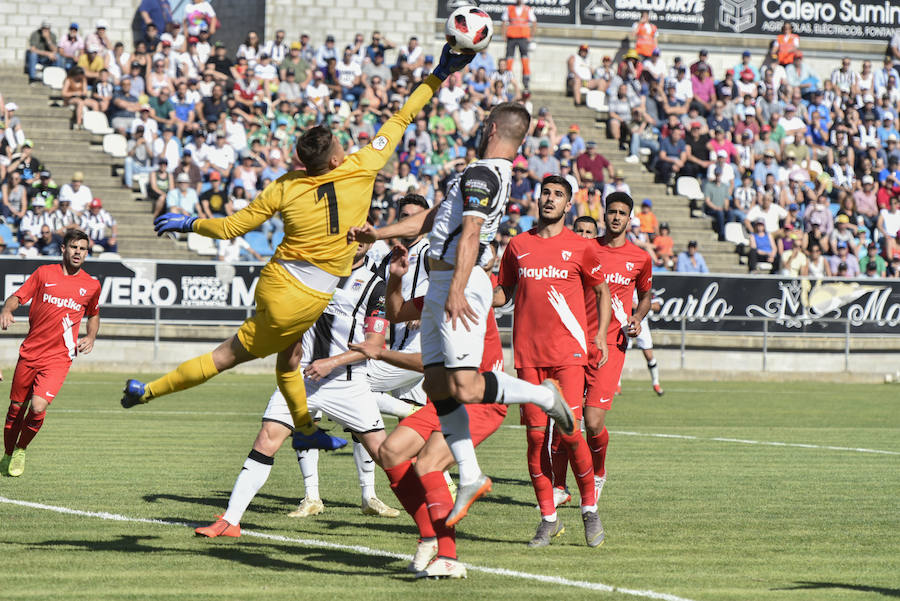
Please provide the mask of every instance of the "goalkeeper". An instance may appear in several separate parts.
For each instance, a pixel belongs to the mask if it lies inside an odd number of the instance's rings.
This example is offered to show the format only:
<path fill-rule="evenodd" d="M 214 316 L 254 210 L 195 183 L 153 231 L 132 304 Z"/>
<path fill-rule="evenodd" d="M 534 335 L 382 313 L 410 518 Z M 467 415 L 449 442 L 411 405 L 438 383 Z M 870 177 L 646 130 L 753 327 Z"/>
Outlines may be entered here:
<path fill-rule="evenodd" d="M 308 411 L 303 376 L 298 370 L 300 353 L 294 351 L 304 332 L 314 324 L 329 302 L 341 278 L 349 275 L 357 244 L 347 244 L 347 230 L 364 226 L 368 214 L 374 180 L 391 156 L 408 126 L 449 75 L 464 68 L 475 55 L 450 53 L 449 45 L 445 45 L 438 66 L 413 92 L 403 107 L 384 124 L 370 144 L 348 157 L 328 127 L 318 126 L 305 131 L 295 149 L 306 170 L 289 172 L 265 188 L 246 208 L 226 218 L 204 219 L 167 212 L 153 222 L 159 235 L 169 232 L 195 232 L 211 238 L 230 239 L 255 229 L 279 211 L 284 222 L 285 236 L 269 263 L 262 269 L 255 293 L 256 313 L 245 321 L 236 334 L 209 353 L 186 361 L 161 378 L 148 383 L 133 379 L 127 380 L 121 403 L 125 408 L 199 385 L 223 371 L 245 362 L 278 353 L 275 370 L 277 385 L 287 402 L 296 431 L 309 437 L 308 447 L 331 448 L 335 441 L 315 426 Z"/>

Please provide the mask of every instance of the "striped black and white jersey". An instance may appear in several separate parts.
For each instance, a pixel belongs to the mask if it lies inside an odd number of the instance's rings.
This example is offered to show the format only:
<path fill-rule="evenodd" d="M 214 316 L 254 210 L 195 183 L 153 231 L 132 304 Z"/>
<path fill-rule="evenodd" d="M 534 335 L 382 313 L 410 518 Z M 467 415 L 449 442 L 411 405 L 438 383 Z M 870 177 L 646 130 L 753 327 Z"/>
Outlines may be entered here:
<path fill-rule="evenodd" d="M 408 247 L 409 269 L 402 279 L 401 290 L 404 301 L 408 301 L 426 294 L 428 287 L 428 273 L 426 257 L 430 245 L 426 237 Z M 392 323 L 390 327 L 390 348 L 397 351 L 415 353 L 421 350 L 419 328 L 409 328 L 406 323 Z M 387 254 L 377 267 L 376 273 L 386 281 L 389 275 L 389 269 L 391 254 Z"/>
<path fill-rule="evenodd" d="M 341 278 L 330 302 L 323 313 L 313 326 L 304 335 L 302 340 L 303 354 L 301 369 L 316 360 L 338 355 L 349 350 L 349 344 L 364 342 L 364 323 L 367 317 L 376 317 L 384 319 L 384 304 L 385 284 L 383 279 L 379 277 L 364 265 L 353 270 L 350 275 Z M 356 377 L 365 378 L 366 362 L 361 362 L 333 370 L 326 379 L 318 383 L 321 385 L 333 380 L 350 380 Z"/>
<path fill-rule="evenodd" d="M 428 256 L 452 264 L 456 262 L 456 250 L 464 216 L 472 216 L 484 218 L 480 233 L 480 246 L 477 264 L 483 267 L 490 261 L 492 255 L 488 247 L 495 236 L 510 194 L 511 176 L 511 162 L 505 159 L 481 159 L 469 165 L 460 177 L 448 184 L 445 197 L 437 211 L 429 238 L 430 248 Z"/>

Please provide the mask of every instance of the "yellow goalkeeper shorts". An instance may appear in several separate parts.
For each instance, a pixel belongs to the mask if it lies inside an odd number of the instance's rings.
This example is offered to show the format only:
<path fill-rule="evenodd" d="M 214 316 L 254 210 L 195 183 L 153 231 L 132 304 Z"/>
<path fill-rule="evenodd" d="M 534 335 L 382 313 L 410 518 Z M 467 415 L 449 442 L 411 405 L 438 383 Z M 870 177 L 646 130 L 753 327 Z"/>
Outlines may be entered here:
<path fill-rule="evenodd" d="M 332 295 L 311 289 L 289 274 L 284 267 L 274 262 L 269 262 L 261 271 L 255 292 L 256 313 L 242 324 L 237 335 L 239 340 L 246 350 L 257 358 L 262 358 L 286 349 L 300 338 L 316 321 L 330 302 Z"/>

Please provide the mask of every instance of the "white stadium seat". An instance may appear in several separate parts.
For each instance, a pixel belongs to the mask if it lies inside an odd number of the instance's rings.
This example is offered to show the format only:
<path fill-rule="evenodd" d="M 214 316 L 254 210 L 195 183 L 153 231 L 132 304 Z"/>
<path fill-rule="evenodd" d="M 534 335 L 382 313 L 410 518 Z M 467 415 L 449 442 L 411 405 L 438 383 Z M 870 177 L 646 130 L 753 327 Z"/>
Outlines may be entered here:
<path fill-rule="evenodd" d="M 193 251 L 202 256 L 213 256 L 217 255 L 217 249 L 214 240 L 196 233 L 188 233 L 187 242 L 188 249 Z"/>
<path fill-rule="evenodd" d="M 94 134 L 101 135 L 111 134 L 115 132 L 109 125 L 106 115 L 102 112 L 89 110 L 84 113 L 83 120 L 83 124 L 84 128 Z"/>
<path fill-rule="evenodd" d="M 57 90 L 61 90 L 63 86 L 63 83 L 66 77 L 66 71 L 60 67 L 52 66 L 47 66 L 43 69 L 42 76 L 42 80 L 45 85 Z"/>
<path fill-rule="evenodd" d="M 127 156 L 127 141 L 125 137 L 119 134 L 112 133 L 114 134 L 108 134 L 103 137 L 103 151 L 117 158 L 123 158 Z"/>
<path fill-rule="evenodd" d="M 583 88 L 582 91 L 585 96 L 585 103 L 587 107 L 598 112 L 604 112 L 608 111 L 607 94 L 599 90 L 587 90 L 587 88 Z"/>
<path fill-rule="evenodd" d="M 682 176 L 676 180 L 676 193 L 681 196 L 684 196 L 692 200 L 702 200 L 704 197 L 699 181 L 694 177 Z"/>
<path fill-rule="evenodd" d="M 100 260 L 114 261 L 122 259 L 118 252 L 104 251 L 97 256 L 95 259 Z"/>
<path fill-rule="evenodd" d="M 748 245 L 749 241 L 744 232 L 744 227 L 741 223 L 731 222 L 725 224 L 725 229 L 724 236 L 727 241 L 737 245 Z"/>

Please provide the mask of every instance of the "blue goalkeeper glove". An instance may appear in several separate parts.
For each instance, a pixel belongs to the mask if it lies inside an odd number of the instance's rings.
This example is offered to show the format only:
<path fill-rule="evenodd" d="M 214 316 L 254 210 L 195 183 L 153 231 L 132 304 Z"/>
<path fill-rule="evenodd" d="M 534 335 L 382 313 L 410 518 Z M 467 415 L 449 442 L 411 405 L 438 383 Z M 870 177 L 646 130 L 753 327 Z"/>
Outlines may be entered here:
<path fill-rule="evenodd" d="M 187 233 L 192 232 L 192 225 L 197 219 L 197 217 L 190 216 L 174 213 L 166 213 L 154 219 L 154 228 L 159 237 L 168 232 L 178 232 Z"/>
<path fill-rule="evenodd" d="M 467 54 L 461 54 L 452 51 L 450 45 L 446 43 L 444 44 L 439 62 L 431 73 L 442 80 L 446 80 L 451 74 L 461 70 L 467 66 L 475 57 L 475 53 Z"/>

